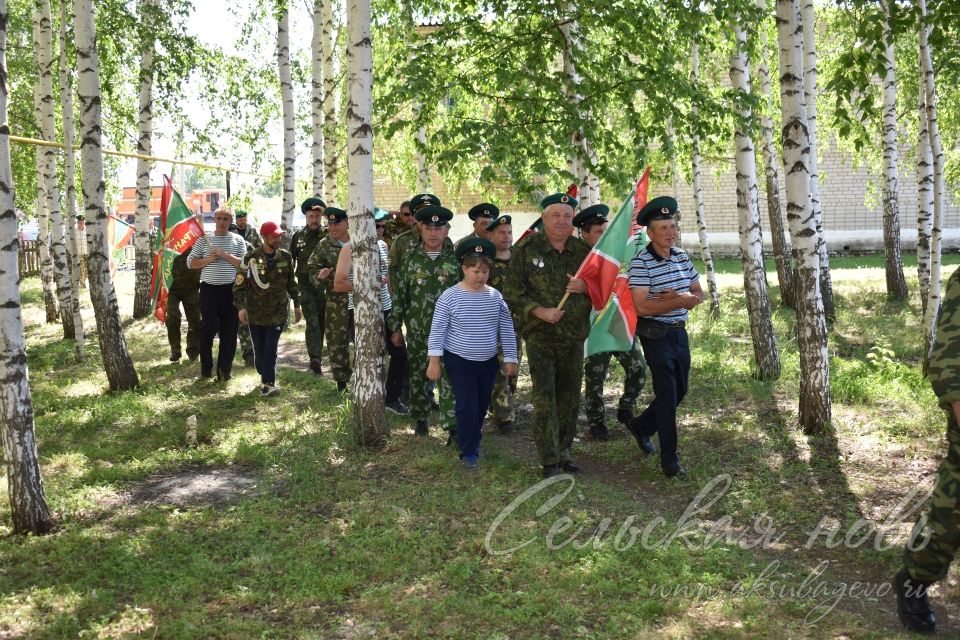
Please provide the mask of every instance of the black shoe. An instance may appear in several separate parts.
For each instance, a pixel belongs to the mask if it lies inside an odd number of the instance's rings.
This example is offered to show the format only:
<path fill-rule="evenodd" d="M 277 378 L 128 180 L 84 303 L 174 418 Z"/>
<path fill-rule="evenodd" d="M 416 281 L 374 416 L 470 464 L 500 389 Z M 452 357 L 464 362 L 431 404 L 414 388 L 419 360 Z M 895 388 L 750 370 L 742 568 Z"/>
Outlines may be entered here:
<path fill-rule="evenodd" d="M 638 442 L 641 449 L 648 455 L 653 455 L 657 453 L 657 449 L 649 436 L 641 436 Z"/>
<path fill-rule="evenodd" d="M 681 480 L 686 479 L 687 475 L 685 468 L 678 462 L 670 465 L 664 465 L 662 468 L 664 475 L 669 478 L 673 478 L 675 477 Z"/>
<path fill-rule="evenodd" d="M 566 462 L 561 465 L 561 468 L 564 473 L 575 474 L 580 472 L 582 470 L 577 466 L 570 462 Z"/>
<path fill-rule="evenodd" d="M 174 352 L 170 354 L 169 360 L 172 362 L 176 362 L 180 360 L 181 358 L 181 353 L 179 352 Z"/>
<path fill-rule="evenodd" d="M 511 421 L 507 421 L 497 425 L 498 432 L 502 435 L 507 435 L 513 433 L 514 423 Z"/>
<path fill-rule="evenodd" d="M 389 402 L 385 403 L 385 409 L 397 415 L 409 415 L 409 409 L 405 405 L 396 400 Z"/>
<path fill-rule="evenodd" d="M 429 431 L 425 420 L 417 420 L 415 428 L 415 435 L 423 437 L 428 435 Z"/>
<path fill-rule="evenodd" d="M 563 473 L 559 465 L 544 465 L 542 469 L 542 478 L 549 478 Z"/>
<path fill-rule="evenodd" d="M 342 394 L 346 392 L 347 388 L 347 383 L 345 382 L 337 382 L 337 390 L 339 394 Z"/>
<path fill-rule="evenodd" d="M 194 362 L 197 360 L 198 356 L 194 354 L 195 355 L 192 355 L 188 354 L 188 361 L 190 362 Z"/>
<path fill-rule="evenodd" d="M 929 602 L 928 591 L 930 585 L 913 579 L 909 575 L 906 569 L 902 569 L 893 579 L 893 584 L 897 597 L 897 610 L 899 619 L 906 628 L 912 631 L 923 634 L 933 634 L 936 628 L 936 616 Z"/>
<path fill-rule="evenodd" d="M 309 367 L 312 372 L 319 374 L 322 372 L 322 363 L 321 359 L 317 358 L 311 358 L 309 362 Z"/>
<path fill-rule="evenodd" d="M 605 424 L 590 426 L 590 434 L 592 439 L 598 441 L 602 441 L 604 442 L 609 440 L 609 432 Z"/>
<path fill-rule="evenodd" d="M 636 416 L 626 423 L 626 427 L 636 440 L 639 448 L 648 455 L 652 455 L 656 453 L 657 450 L 655 446 L 652 442 L 649 436 L 644 435 L 639 428 L 639 419 Z"/>
<path fill-rule="evenodd" d="M 225 372 L 219 369 L 217 371 L 217 380 L 224 382 L 228 381 L 233 378 L 230 372 Z"/>
<path fill-rule="evenodd" d="M 634 416 L 632 410 L 623 408 L 618 408 L 616 414 L 616 418 L 619 423 L 626 425 Z"/>

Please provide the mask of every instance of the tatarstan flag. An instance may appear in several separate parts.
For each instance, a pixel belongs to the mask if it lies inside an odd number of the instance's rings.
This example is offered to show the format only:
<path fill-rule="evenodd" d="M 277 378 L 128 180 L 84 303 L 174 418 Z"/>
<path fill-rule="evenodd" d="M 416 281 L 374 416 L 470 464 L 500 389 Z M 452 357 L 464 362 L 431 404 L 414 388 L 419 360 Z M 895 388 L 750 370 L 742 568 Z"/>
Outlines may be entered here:
<path fill-rule="evenodd" d="M 180 254 L 191 249 L 195 241 L 204 234 L 203 229 L 192 212 L 187 206 L 178 192 L 174 189 L 168 176 L 164 176 L 164 182 L 161 200 L 161 211 L 158 235 L 158 247 L 154 254 L 153 269 L 151 285 L 151 295 L 154 305 L 154 316 L 165 322 L 167 292 L 172 283 L 172 262 Z"/>
<path fill-rule="evenodd" d="M 123 257 L 122 253 L 124 248 L 129 245 L 130 241 L 134 235 L 134 227 L 114 215 L 109 215 L 107 219 L 107 240 L 109 244 L 109 266 L 112 277 L 117 268 L 117 264 Z"/>

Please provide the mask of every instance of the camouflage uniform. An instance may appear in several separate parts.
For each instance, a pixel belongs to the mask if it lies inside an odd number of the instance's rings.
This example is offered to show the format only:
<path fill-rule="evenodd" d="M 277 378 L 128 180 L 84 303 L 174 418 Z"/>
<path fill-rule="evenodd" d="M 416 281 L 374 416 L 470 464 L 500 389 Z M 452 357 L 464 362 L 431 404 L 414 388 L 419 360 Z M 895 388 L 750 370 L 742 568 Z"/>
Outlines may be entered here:
<path fill-rule="evenodd" d="M 236 224 L 231 224 L 229 230 L 241 236 L 245 241 L 251 251 L 262 247 L 263 243 L 262 238 L 257 230 L 251 225 L 248 224 L 242 231 Z"/>
<path fill-rule="evenodd" d="M 589 252 L 588 244 L 578 238 L 570 237 L 563 252 L 555 250 L 543 232 L 531 236 L 519 246 L 514 246 L 504 288 L 504 295 L 513 313 L 524 323 L 523 338 L 526 344 L 528 360 L 536 365 L 530 367 L 534 413 L 534 435 L 542 465 L 562 465 L 570 461 L 572 443 L 576 433 L 583 369 L 583 343 L 589 332 L 589 317 L 592 307 L 586 295 L 572 294 L 566 302 L 562 319 L 555 325 L 536 320 L 530 313 L 537 307 L 555 307 L 562 298 L 569 280 L 567 274 L 574 274 Z"/>
<path fill-rule="evenodd" d="M 240 346 L 240 351 L 245 362 L 248 366 L 253 365 L 254 355 L 253 342 L 250 333 L 249 326 L 241 324 L 238 328 L 238 335 Z M 249 223 L 242 231 L 236 224 L 232 224 L 229 230 L 241 236 L 247 244 L 247 254 L 263 246 L 262 245 L 262 239 L 258 232 Z"/>
<path fill-rule="evenodd" d="M 458 262 L 451 248 L 445 243 L 439 256 L 435 259 L 430 259 L 424 250 L 422 244 L 418 244 L 406 255 L 396 271 L 393 308 L 387 319 L 391 332 L 400 330 L 405 324 L 410 393 L 410 415 L 416 421 L 427 420 L 430 408 L 429 388 L 426 370 L 428 364 L 427 345 L 435 306 L 438 298 L 445 290 L 457 284 L 460 278 Z M 443 429 L 449 431 L 455 430 L 456 422 L 452 392 L 444 370 L 437 384 L 439 390 L 440 424 Z"/>
<path fill-rule="evenodd" d="M 479 238 L 480 237 L 475 231 L 462 238 L 457 241 L 454 245 L 455 250 L 460 247 L 461 243 L 467 240 L 475 238 Z"/>
<path fill-rule="evenodd" d="M 929 510 L 921 516 L 913 532 L 923 531 L 930 536 L 929 542 L 923 549 L 916 551 L 904 550 L 904 564 L 912 578 L 923 583 L 931 583 L 945 578 L 951 563 L 960 547 L 960 429 L 951 404 L 960 400 L 960 313 L 960 269 L 956 269 L 948 282 L 937 325 L 936 339 L 929 368 L 929 376 L 940 405 L 947 415 L 947 429 L 948 451 L 938 470 L 938 481 L 930 500 Z"/>
<path fill-rule="evenodd" d="M 492 398 L 492 411 L 495 424 L 502 425 L 516 420 L 515 403 L 518 375 L 508 379 L 502 372 L 503 360 L 502 348 L 499 357 L 502 370 L 498 371 Z M 488 284 L 492 287 L 503 293 L 503 287 L 510 261 L 494 258 Z M 518 369 L 522 354 L 522 343 L 520 335 L 520 324 L 514 314 L 514 327 L 517 345 Z"/>
<path fill-rule="evenodd" d="M 300 290 L 302 311 L 305 322 L 305 339 L 309 358 L 318 360 L 322 358 L 323 343 L 324 339 L 325 299 L 323 287 L 317 286 L 310 281 L 308 270 L 308 261 L 317 245 L 325 235 L 325 229 L 319 228 L 314 232 L 308 228 L 304 228 L 293 234 L 290 246 L 290 252 L 296 264 L 295 272 Z"/>
<path fill-rule="evenodd" d="M 332 287 L 334 276 L 332 271 L 327 278 L 319 283 L 326 301 L 324 323 L 330 365 L 334 379 L 339 383 L 347 384 L 352 374 L 349 349 L 350 338 L 349 333 L 349 293 L 335 292 Z M 308 269 L 311 282 L 318 282 L 317 275 L 321 269 L 328 268 L 335 270 L 340 252 L 344 244 L 328 236 L 318 243 L 308 262 Z"/>
<path fill-rule="evenodd" d="M 386 224 L 383 239 L 391 248 L 395 239 L 399 236 L 417 227 L 404 224 L 399 218 L 395 217 L 389 220 Z"/>
<path fill-rule="evenodd" d="M 646 363 L 641 352 L 638 340 L 635 337 L 630 351 L 598 353 L 586 357 L 584 365 L 584 406 L 589 428 L 592 433 L 605 433 L 605 415 L 603 399 L 603 387 L 609 371 L 611 356 L 615 357 L 624 369 L 624 390 L 618 405 L 619 412 L 629 412 L 632 417 L 638 399 L 645 383 L 645 375 Z"/>
<path fill-rule="evenodd" d="M 199 355 L 199 338 L 200 316 L 198 298 L 200 282 L 200 271 L 191 269 L 186 265 L 189 251 L 185 251 L 173 260 L 172 267 L 172 282 L 166 302 L 166 319 L 165 323 L 172 356 L 181 354 L 181 319 L 180 306 L 182 303 L 188 326 L 186 352 L 191 361 Z"/>
<path fill-rule="evenodd" d="M 388 277 L 392 287 L 401 262 L 404 256 L 410 252 L 414 247 L 419 246 L 422 242 L 422 238 L 418 227 L 414 226 L 408 231 L 397 236 L 390 248 L 388 255 Z M 448 238 L 444 238 L 443 250 L 454 251 L 453 242 Z"/>

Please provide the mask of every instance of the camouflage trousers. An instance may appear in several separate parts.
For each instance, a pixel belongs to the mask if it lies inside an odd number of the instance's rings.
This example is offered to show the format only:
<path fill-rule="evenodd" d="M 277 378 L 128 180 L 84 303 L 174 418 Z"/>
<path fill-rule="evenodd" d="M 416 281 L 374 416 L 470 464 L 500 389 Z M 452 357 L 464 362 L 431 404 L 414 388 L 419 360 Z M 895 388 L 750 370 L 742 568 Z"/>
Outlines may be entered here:
<path fill-rule="evenodd" d="M 938 581 L 946 577 L 951 563 L 960 548 L 960 428 L 952 412 L 948 412 L 948 451 L 938 470 L 938 480 L 930 500 L 929 509 L 919 518 L 913 533 L 918 534 L 922 531 L 929 536 L 929 541 L 923 549 L 912 551 L 908 548 L 904 551 L 904 563 L 911 577 L 920 582 L 927 583 Z M 916 536 L 918 543 L 923 540 L 923 536 Z"/>
<path fill-rule="evenodd" d="M 181 295 L 176 291 L 170 291 L 167 298 L 166 317 L 165 325 L 172 355 L 181 353 L 181 325 L 182 317 L 180 309 L 181 304 L 188 323 L 186 353 L 189 358 L 196 358 L 199 354 L 199 339 L 200 313 L 198 299 L 198 291 L 194 291 Z"/>
<path fill-rule="evenodd" d="M 415 420 L 428 420 L 431 408 L 431 384 L 426 375 L 426 371 L 428 363 L 426 336 L 421 339 L 417 336 L 412 336 L 408 327 L 406 342 L 408 357 L 408 365 L 410 396 L 409 408 L 411 417 Z M 441 376 L 436 385 L 439 397 L 439 422 L 442 429 L 446 431 L 454 431 L 456 426 L 455 403 L 453 393 L 441 358 Z"/>
<path fill-rule="evenodd" d="M 302 314 L 305 321 L 305 340 L 309 359 L 322 359 L 322 354 L 324 341 L 325 313 L 326 300 L 323 292 L 311 286 L 300 284 Z"/>
<path fill-rule="evenodd" d="M 498 371 L 492 396 L 491 409 L 495 424 L 499 425 L 516 420 L 515 397 L 519 375 L 508 379 L 503 373 L 503 354 L 502 348 L 497 356 L 501 367 Z M 522 357 L 522 342 L 518 334 L 517 341 L 518 368 Z"/>
<path fill-rule="evenodd" d="M 528 339 L 526 343 L 532 386 L 533 416 L 533 433 L 542 465 L 562 464 L 571 461 L 571 449 L 577 428 L 583 370 L 583 341 L 571 342 Z"/>
<path fill-rule="evenodd" d="M 250 332 L 249 325 L 241 323 L 238 327 L 238 336 L 240 347 L 240 353 L 245 361 L 254 357 L 254 352 L 253 343 Z"/>
<path fill-rule="evenodd" d="M 641 352 L 638 341 L 635 337 L 630 352 L 599 353 L 586 357 L 584 364 L 584 406 L 589 427 L 599 427 L 605 423 L 605 415 L 603 399 L 604 384 L 609 373 L 611 356 L 615 357 L 624 369 L 624 389 L 617 408 L 628 410 L 633 413 L 638 399 L 645 383 L 646 363 Z"/>
<path fill-rule="evenodd" d="M 346 293 L 331 293 L 326 301 L 325 308 L 325 334 L 329 357 L 329 363 L 334 379 L 339 383 L 349 382 L 352 372 L 349 349 L 350 341 L 350 316 L 348 296 Z"/>

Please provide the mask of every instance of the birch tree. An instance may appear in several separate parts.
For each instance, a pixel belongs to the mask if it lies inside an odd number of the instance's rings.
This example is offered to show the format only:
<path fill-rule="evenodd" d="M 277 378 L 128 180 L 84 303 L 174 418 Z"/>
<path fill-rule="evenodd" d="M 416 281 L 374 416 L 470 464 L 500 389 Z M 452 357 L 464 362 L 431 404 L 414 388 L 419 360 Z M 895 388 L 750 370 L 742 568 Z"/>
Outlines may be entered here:
<path fill-rule="evenodd" d="M 776 13 L 779 50 L 783 149 L 787 203 L 787 220 L 790 231 L 793 256 L 796 267 L 796 304 L 798 341 L 800 360 L 799 421 L 805 433 L 819 433 L 827 429 L 831 419 L 831 410 L 826 319 L 820 289 L 820 241 L 811 205 L 809 164 L 811 151 L 804 100 L 802 27 L 798 22 L 798 0 L 776 0 Z"/>
<path fill-rule="evenodd" d="M 347 22 L 348 100 L 346 113 L 349 187 L 348 219 L 355 277 L 353 295 L 356 318 L 356 360 L 353 395 L 354 401 L 354 435 L 362 446 L 380 446 L 385 443 L 388 431 L 385 413 L 384 362 L 384 323 L 380 293 L 380 258 L 373 216 L 373 208 L 372 51 L 370 32 L 370 0 L 350 0 Z"/>
<path fill-rule="evenodd" d="M 811 205 L 816 225 L 819 242 L 819 271 L 821 294 L 825 313 L 828 320 L 832 321 L 835 316 L 835 307 L 830 269 L 829 257 L 824 228 L 818 167 L 817 95 L 818 91 L 817 74 L 816 33 L 816 17 L 813 0 L 799 0 L 802 4 L 802 16 L 798 11 L 798 19 L 802 28 L 802 33 L 803 55 L 802 80 L 805 97 L 805 108 L 810 149 L 809 156 L 809 172 Z"/>
<path fill-rule="evenodd" d="M 574 16 L 561 23 L 559 27 L 563 40 L 563 65 L 566 78 L 565 94 L 571 110 L 574 114 L 574 121 L 578 123 L 572 135 L 568 169 L 578 184 L 578 195 L 579 207 L 583 209 L 600 202 L 600 192 L 599 179 L 590 168 L 596 163 L 596 156 L 582 127 L 579 123 L 591 117 L 584 109 L 581 91 L 582 78 L 577 67 L 577 61 L 583 49 L 583 41 L 579 22 Z M 566 14 L 576 16 L 577 10 L 576 5 L 566 4 Z"/>
<path fill-rule="evenodd" d="M 760 129 L 763 140 L 762 144 L 768 217 L 772 248 L 777 271 L 781 300 L 784 305 L 793 308 L 795 304 L 794 281 L 793 267 L 786 239 L 780 197 L 780 186 L 777 151 L 773 140 L 772 96 L 769 69 L 767 58 L 769 46 L 766 30 L 760 27 L 760 55 L 758 67 L 758 78 L 760 83 L 762 108 L 760 119 Z M 766 0 L 757 0 L 757 8 L 763 13 L 766 9 Z"/>
<path fill-rule="evenodd" d="M 324 153 L 324 185 L 323 198 L 327 203 L 337 202 L 337 156 L 338 105 L 336 88 L 339 71 L 336 53 L 337 31 L 334 26 L 333 11 L 333 0 L 326 0 L 322 7 L 322 27 L 323 107 Z"/>
<path fill-rule="evenodd" d="M 72 310 L 74 327 L 75 357 L 78 362 L 84 359 L 85 334 L 81 312 L 80 288 L 82 251 L 78 231 L 76 227 L 76 208 L 74 130 L 72 67 L 69 63 L 69 42 L 67 25 L 72 21 L 67 9 L 67 2 L 60 1 L 60 89 L 64 150 L 63 156 L 64 162 L 65 227 L 67 234 Z"/>
<path fill-rule="evenodd" d="M 152 255 L 148 228 L 150 220 L 149 206 L 152 193 L 150 181 L 151 161 L 141 157 L 137 159 L 135 235 L 135 291 L 133 309 L 133 318 L 145 318 L 151 314 L 150 284 L 152 272 Z M 137 153 L 143 156 L 152 156 L 153 99 L 155 41 L 154 28 L 157 0 L 140 0 L 139 5 L 141 28 L 140 48 L 138 137 Z"/>
<path fill-rule="evenodd" d="M 289 5 L 284 1 L 278 20 L 277 45 L 278 69 L 280 85 L 283 120 L 283 190 L 281 228 L 289 234 L 292 228 L 293 216 L 296 208 L 295 195 L 295 172 L 296 150 L 295 114 L 293 95 L 293 89 L 290 62 L 289 27 Z"/>
<path fill-rule="evenodd" d="M 89 253 L 88 260 L 89 288 L 98 330 L 101 356 L 111 390 L 129 389 L 138 386 L 138 378 L 126 346 L 117 300 L 109 269 L 109 254 L 106 237 L 107 215 L 104 204 L 103 158 L 101 139 L 102 128 L 99 68 L 92 0 L 73 0 L 78 78 L 77 95 L 80 109 L 82 188 Z"/>
<path fill-rule="evenodd" d="M 925 372 L 936 337 L 936 325 L 940 310 L 941 294 L 941 242 L 944 211 L 944 155 L 940 136 L 937 109 L 936 81 L 929 44 L 929 34 L 930 28 L 927 23 L 927 9 L 926 0 L 915 0 L 920 14 L 919 29 L 919 41 L 922 70 L 922 87 L 926 109 L 926 123 L 932 158 L 933 188 L 933 220 L 930 245 L 930 279 L 924 318 L 925 334 L 926 338 L 923 359 L 923 367 Z"/>
<path fill-rule="evenodd" d="M 313 196 L 323 198 L 324 190 L 324 118 L 323 110 L 324 96 L 323 19 L 324 5 L 328 4 L 331 0 L 315 0 L 312 13 L 311 70 L 312 166 L 312 180 Z"/>
<path fill-rule="evenodd" d="M 427 143 L 425 126 L 421 123 L 417 129 L 415 137 L 416 160 L 417 166 L 417 187 L 419 192 L 428 192 L 432 190 L 432 180 L 429 165 L 425 153 Z M 416 29 L 413 13 L 412 0 L 403 0 L 401 8 L 403 23 L 407 25 L 412 34 Z M 419 122 L 422 106 L 419 95 L 415 95 L 412 102 L 412 113 L 414 122 Z M 415 48 L 411 47 L 408 51 L 407 56 L 408 63 L 413 63 L 416 58 Z"/>
<path fill-rule="evenodd" d="M 692 164 L 693 186 L 698 232 L 701 251 L 701 257 L 704 262 L 710 298 L 710 304 L 711 316 L 715 319 L 720 318 L 720 299 L 716 279 L 716 273 L 707 231 L 705 207 L 703 196 L 701 169 L 701 145 L 699 132 L 696 128 L 699 116 L 699 106 L 695 100 L 692 106 L 691 113 L 694 129 L 692 144 Z M 699 81 L 699 44 L 694 40 L 691 46 L 691 82 L 694 88 L 698 87 Z"/>
<path fill-rule="evenodd" d="M 0 0 L 0 238 L 4 239 L 0 247 L 0 380 L 0 435 L 2 439 L 9 499 L 14 533 L 45 534 L 53 528 L 54 522 L 45 500 L 43 484 L 38 461 L 33 412 L 20 303 L 18 254 L 19 244 L 9 142 L 9 128 L 7 118 L 8 87 L 7 83 L 6 46 L 8 15 L 6 0 Z"/>
<path fill-rule="evenodd" d="M 917 250 L 919 291 L 923 310 L 926 311 L 929 295 L 931 271 L 931 240 L 933 225 L 934 194 L 933 189 L 933 156 L 927 123 L 927 111 L 922 79 L 921 79 L 918 104 L 918 114 L 919 128 L 917 148 L 918 216 L 917 224 L 918 228 Z M 921 53 L 920 78 L 923 79 L 922 51 Z"/>
<path fill-rule="evenodd" d="M 682 209 L 679 204 L 679 179 L 676 159 L 677 151 L 676 138 L 674 132 L 672 115 L 669 115 L 666 120 L 666 135 L 668 142 L 669 156 L 671 171 L 671 180 L 672 196 L 678 203 L 677 210 L 674 217 L 677 225 L 677 239 L 676 241 L 679 246 L 682 242 L 682 231 L 681 227 L 682 213 Z"/>
<path fill-rule="evenodd" d="M 730 77 L 734 91 L 734 110 L 737 115 L 735 129 L 737 200 L 742 269 L 758 379 L 769 380 L 778 378 L 780 374 L 780 360 L 770 311 L 762 249 L 762 238 L 759 213 L 755 146 L 748 132 L 753 117 L 749 102 L 751 91 L 746 38 L 741 26 L 736 21 L 731 25 L 735 40 L 734 49 L 730 57 Z"/>

